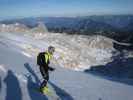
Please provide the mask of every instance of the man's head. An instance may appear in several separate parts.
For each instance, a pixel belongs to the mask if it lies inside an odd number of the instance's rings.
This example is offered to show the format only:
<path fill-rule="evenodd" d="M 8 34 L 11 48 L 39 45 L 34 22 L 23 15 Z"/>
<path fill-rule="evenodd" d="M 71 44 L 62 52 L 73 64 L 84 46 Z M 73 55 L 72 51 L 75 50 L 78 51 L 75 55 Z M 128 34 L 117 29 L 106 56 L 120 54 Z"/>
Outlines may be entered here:
<path fill-rule="evenodd" d="M 55 47 L 51 46 L 48 47 L 48 51 L 51 55 L 52 54 L 55 52 Z"/>

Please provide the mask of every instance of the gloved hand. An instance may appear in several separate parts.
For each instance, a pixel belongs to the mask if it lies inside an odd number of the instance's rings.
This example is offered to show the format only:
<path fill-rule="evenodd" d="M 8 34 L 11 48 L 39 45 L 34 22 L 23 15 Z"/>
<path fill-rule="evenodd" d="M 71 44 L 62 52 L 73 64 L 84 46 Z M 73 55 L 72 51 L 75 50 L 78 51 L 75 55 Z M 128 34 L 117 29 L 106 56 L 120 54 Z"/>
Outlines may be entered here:
<path fill-rule="evenodd" d="M 50 72 L 51 71 L 54 71 L 55 69 L 56 68 L 49 67 Z"/>

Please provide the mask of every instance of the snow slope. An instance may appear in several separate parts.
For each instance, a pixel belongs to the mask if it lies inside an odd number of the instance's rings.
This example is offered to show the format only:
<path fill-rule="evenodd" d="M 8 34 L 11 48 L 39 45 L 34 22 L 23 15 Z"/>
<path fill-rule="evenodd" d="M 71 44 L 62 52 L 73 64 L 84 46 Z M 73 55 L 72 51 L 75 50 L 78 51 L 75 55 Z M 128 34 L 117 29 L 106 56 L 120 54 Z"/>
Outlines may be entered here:
<path fill-rule="evenodd" d="M 36 92 L 33 88 L 38 86 L 42 78 L 39 72 L 38 66 L 36 66 L 35 58 L 34 55 L 30 54 L 30 52 L 27 52 L 26 49 L 20 47 L 22 43 L 24 45 L 28 43 L 23 43 L 26 38 L 17 36 L 18 40 L 19 41 L 15 41 L 11 39 L 11 37 L 13 38 L 14 34 L 13 36 L 9 35 L 10 39 L 5 37 L 2 34 L 0 37 L 0 100 L 57 100 L 58 97 L 59 99 L 60 100 L 132 100 L 133 96 L 132 94 L 133 90 L 133 86 L 128 85 L 120 83 L 114 82 L 94 76 L 93 75 L 75 71 L 58 66 L 60 65 L 51 64 L 52 67 L 53 65 L 56 69 L 55 71 L 50 73 L 50 79 L 49 86 L 52 92 L 53 92 L 53 96 L 44 96 Z M 30 43 L 31 39 L 30 39 L 26 42 Z M 48 45 L 44 43 L 45 47 L 46 46 Z M 36 46 L 34 45 L 32 44 L 32 46 Z"/>
<path fill-rule="evenodd" d="M 58 62 L 60 65 L 60 66 L 75 70 L 82 71 L 91 67 L 92 66 L 100 65 L 104 65 L 113 60 L 112 59 L 113 53 L 111 53 L 116 51 L 113 47 L 113 40 L 110 39 L 105 37 L 99 36 L 95 36 L 91 37 L 87 36 L 85 37 L 81 35 L 74 35 L 60 34 L 58 33 L 54 34 L 50 33 L 46 33 L 42 35 L 38 34 L 18 34 L 20 33 L 16 34 L 2 33 L 4 34 L 0 34 L 0 36 L 1 36 L 6 39 L 6 42 L 8 42 L 12 45 L 16 45 L 20 51 L 21 48 L 23 54 L 29 57 L 36 57 L 37 53 L 44 50 L 49 46 L 47 45 L 52 45 L 56 47 L 56 52 L 55 57 Z M 55 62 L 56 64 L 56 61 L 52 61 Z"/>

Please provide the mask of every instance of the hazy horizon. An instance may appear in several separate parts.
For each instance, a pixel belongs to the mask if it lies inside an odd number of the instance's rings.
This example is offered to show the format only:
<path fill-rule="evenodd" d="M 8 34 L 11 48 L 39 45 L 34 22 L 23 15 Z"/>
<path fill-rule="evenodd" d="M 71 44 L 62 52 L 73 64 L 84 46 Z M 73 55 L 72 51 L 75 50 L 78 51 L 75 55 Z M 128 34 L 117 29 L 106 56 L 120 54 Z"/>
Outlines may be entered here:
<path fill-rule="evenodd" d="M 97 0 L 0 0 L 0 20 L 7 19 L 21 18 L 30 17 L 51 17 L 69 17 L 82 16 L 99 15 L 125 15 L 130 14 L 128 15 L 133 15 L 133 11 L 132 10 L 133 8 L 132 3 L 133 5 L 133 0 L 101 0 L 103 1 Z"/>

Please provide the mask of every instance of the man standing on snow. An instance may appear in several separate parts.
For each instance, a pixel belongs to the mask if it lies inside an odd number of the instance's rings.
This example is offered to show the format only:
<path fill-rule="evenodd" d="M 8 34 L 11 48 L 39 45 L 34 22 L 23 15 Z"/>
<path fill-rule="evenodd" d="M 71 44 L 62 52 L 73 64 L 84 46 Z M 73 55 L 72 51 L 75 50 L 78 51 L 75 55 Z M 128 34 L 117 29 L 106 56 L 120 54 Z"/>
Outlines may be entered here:
<path fill-rule="evenodd" d="M 41 74 L 42 75 L 44 80 L 41 84 L 40 89 L 40 90 L 43 94 L 47 88 L 48 90 L 47 83 L 49 79 L 49 70 L 52 71 L 56 70 L 55 69 L 49 66 L 50 62 L 50 61 L 52 58 L 54 51 L 55 53 L 55 48 L 53 46 L 49 46 L 47 51 L 43 52 L 40 52 L 37 57 L 37 63 L 39 66 Z"/>

